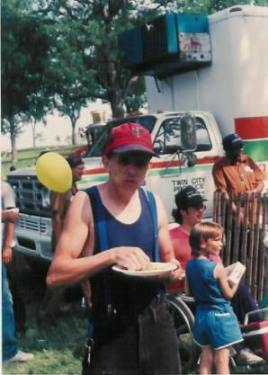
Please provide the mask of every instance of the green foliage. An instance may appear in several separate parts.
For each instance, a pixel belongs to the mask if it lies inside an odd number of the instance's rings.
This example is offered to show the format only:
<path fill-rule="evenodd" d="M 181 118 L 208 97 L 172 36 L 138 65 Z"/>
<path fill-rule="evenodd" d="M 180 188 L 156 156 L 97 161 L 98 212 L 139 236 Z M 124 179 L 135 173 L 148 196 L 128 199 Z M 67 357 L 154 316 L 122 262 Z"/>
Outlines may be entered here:
<path fill-rule="evenodd" d="M 3 132 L 9 132 L 13 138 L 11 145 L 15 145 L 15 138 L 26 120 L 42 120 L 48 112 L 56 108 L 61 114 L 69 117 L 72 125 L 74 142 L 75 127 L 82 108 L 86 106 L 91 99 L 100 98 L 111 103 L 112 110 L 114 117 L 121 117 L 127 111 L 137 110 L 145 101 L 143 78 L 133 77 L 131 72 L 122 65 L 118 45 L 118 34 L 168 11 L 204 12 L 209 14 L 235 4 L 237 0 L 98 0 L 71 0 L 2 0 L 2 102 Z M 255 5 L 267 5 L 267 0 L 254 0 Z M 241 0 L 239 4 L 251 4 L 252 0 Z"/>
<path fill-rule="evenodd" d="M 114 116 L 122 116 L 124 112 L 123 108 L 124 104 L 128 107 L 130 102 L 135 103 L 135 107 L 143 103 L 144 98 L 139 99 L 140 94 L 144 94 L 140 90 L 141 85 L 133 85 L 134 80 L 130 72 L 122 66 L 119 55 L 118 40 L 118 34 L 134 25 L 154 16 L 159 13 L 157 7 L 166 2 L 154 1 L 150 2 L 156 4 L 156 9 L 145 7 L 141 1 L 130 1 L 118 0 L 108 1 L 98 0 L 86 2 L 75 0 L 71 2 L 56 0 L 46 1 L 46 7 L 39 6 L 39 12 L 51 21 L 51 30 L 54 34 L 54 45 L 50 53 L 50 72 L 51 82 L 54 90 L 57 94 L 55 104 L 60 111 L 65 114 L 72 111 L 74 123 L 77 117 L 79 108 L 86 102 L 85 98 L 101 98 L 110 102 Z M 75 99 L 79 103 L 76 108 L 71 107 Z"/>
<path fill-rule="evenodd" d="M 2 35 L 1 39 L 2 45 L 2 64 L 1 68 L 2 88 L 2 117 L 8 121 L 16 116 L 24 113 L 30 110 L 31 104 L 28 97 L 38 91 L 43 84 L 49 41 L 40 21 L 37 17 L 32 14 L 24 14 L 25 8 L 21 8 L 18 2 L 4 0 L 2 3 Z"/>

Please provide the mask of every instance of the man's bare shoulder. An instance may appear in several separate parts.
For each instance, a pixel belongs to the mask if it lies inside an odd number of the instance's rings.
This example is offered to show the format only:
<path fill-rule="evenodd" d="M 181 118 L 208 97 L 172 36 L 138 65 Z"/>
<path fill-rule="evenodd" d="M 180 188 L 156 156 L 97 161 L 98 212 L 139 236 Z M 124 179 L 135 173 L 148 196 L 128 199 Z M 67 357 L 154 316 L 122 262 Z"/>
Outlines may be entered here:
<path fill-rule="evenodd" d="M 81 207 L 85 205 L 87 206 L 90 205 L 90 200 L 89 196 L 86 192 L 82 191 L 78 191 L 75 195 L 72 200 L 71 206 L 74 207 Z"/>
<path fill-rule="evenodd" d="M 88 196 L 85 192 L 79 191 L 74 197 L 68 209 L 67 214 L 65 220 L 66 224 L 70 230 L 72 230 L 74 223 L 79 223 L 81 224 L 83 222 L 87 224 L 87 225 L 91 222 L 92 218 L 92 211 L 90 201 Z"/>

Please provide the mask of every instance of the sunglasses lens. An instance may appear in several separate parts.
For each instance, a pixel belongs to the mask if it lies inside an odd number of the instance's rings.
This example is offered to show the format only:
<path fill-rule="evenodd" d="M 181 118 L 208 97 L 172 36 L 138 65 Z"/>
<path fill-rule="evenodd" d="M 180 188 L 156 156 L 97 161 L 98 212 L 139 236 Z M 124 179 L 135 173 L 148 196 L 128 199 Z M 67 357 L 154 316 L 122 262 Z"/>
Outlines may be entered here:
<path fill-rule="evenodd" d="M 192 211 L 195 211 L 206 210 L 206 206 L 201 204 L 202 205 L 194 206 L 196 207 L 191 207 Z"/>
<path fill-rule="evenodd" d="M 150 157 L 147 157 L 143 155 L 125 154 L 120 154 L 119 157 L 119 163 L 125 166 L 130 164 L 133 165 L 138 168 L 141 168 L 146 167 L 150 159 Z"/>
<path fill-rule="evenodd" d="M 129 155 L 127 154 L 120 154 L 119 156 L 119 160 L 120 164 L 124 165 L 128 165 L 130 161 L 129 160 Z"/>

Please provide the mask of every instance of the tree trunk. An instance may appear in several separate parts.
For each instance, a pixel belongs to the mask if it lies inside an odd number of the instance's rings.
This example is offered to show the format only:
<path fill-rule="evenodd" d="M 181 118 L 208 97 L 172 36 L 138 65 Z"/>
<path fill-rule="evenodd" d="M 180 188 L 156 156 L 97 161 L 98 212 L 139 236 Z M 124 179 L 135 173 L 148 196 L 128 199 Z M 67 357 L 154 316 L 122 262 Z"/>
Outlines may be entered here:
<path fill-rule="evenodd" d="M 10 123 L 10 131 L 11 149 L 11 159 L 12 163 L 16 162 L 17 161 L 17 157 L 16 140 L 16 136 L 14 120 L 11 120 Z"/>
<path fill-rule="evenodd" d="M 71 119 L 72 131 L 72 145 L 75 145 L 76 143 L 75 130 L 76 120 Z"/>
<path fill-rule="evenodd" d="M 33 148 L 36 148 L 36 121 L 33 121 L 32 126 L 32 136 L 33 144 Z"/>
<path fill-rule="evenodd" d="M 118 93 L 118 91 L 119 90 L 115 89 L 108 92 L 108 100 L 109 100 L 111 104 L 112 114 L 113 118 L 120 118 L 124 117 L 125 112 L 124 111 L 123 104 L 123 100 Z"/>

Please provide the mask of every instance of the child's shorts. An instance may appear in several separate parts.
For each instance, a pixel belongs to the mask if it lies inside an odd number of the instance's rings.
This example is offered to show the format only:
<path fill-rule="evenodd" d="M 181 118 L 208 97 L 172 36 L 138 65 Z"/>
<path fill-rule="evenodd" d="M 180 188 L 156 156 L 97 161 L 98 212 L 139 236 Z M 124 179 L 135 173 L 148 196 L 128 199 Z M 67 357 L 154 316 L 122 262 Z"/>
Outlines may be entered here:
<path fill-rule="evenodd" d="M 243 341 L 243 338 L 240 329 L 238 321 L 231 307 L 226 307 L 222 311 L 215 309 L 211 309 L 211 306 L 206 308 L 199 309 L 196 313 L 195 319 L 195 323 L 193 333 L 195 342 L 200 346 L 211 346 L 214 350 L 218 350 L 232 345 L 239 342 Z"/>

